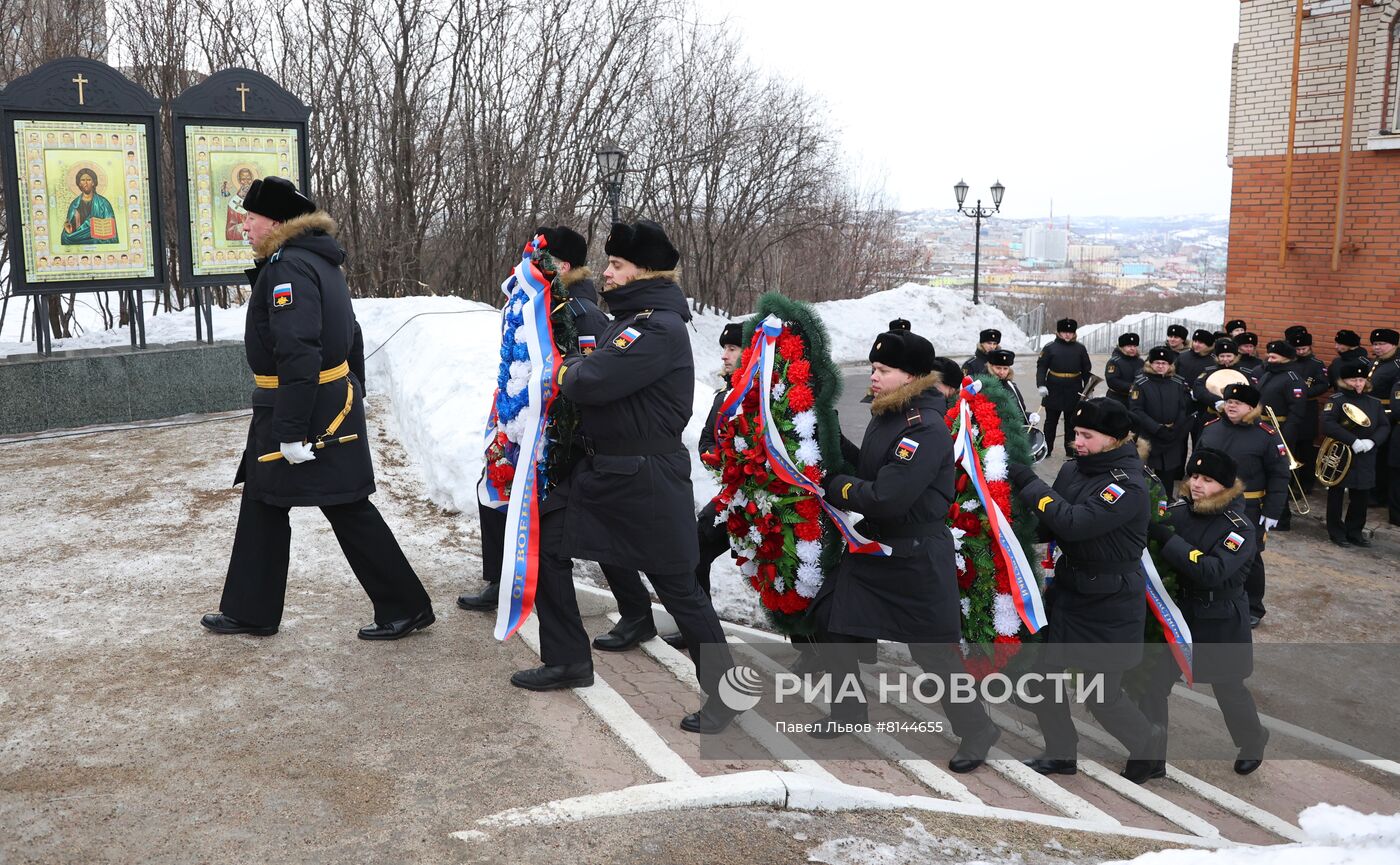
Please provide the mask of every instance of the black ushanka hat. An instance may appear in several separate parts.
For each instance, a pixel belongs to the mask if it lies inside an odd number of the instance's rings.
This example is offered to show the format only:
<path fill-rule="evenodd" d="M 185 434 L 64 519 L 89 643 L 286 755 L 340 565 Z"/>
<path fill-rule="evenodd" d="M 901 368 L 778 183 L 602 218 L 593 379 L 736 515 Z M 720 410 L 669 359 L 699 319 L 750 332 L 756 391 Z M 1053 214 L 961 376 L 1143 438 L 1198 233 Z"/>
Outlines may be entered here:
<path fill-rule="evenodd" d="M 1185 340 L 1190 336 L 1186 326 L 1179 324 L 1169 326 L 1166 333 L 1167 337 L 1176 337 Z"/>
<path fill-rule="evenodd" d="M 1078 324 L 1076 320 L 1071 318 L 1065 318 L 1057 321 L 1056 326 L 1056 332 L 1077 332 Z"/>
<path fill-rule="evenodd" d="M 537 235 L 544 235 L 546 242 L 546 250 L 557 260 L 569 263 L 573 267 L 581 267 L 587 264 L 587 241 L 580 233 L 566 226 L 560 225 L 553 227 L 542 227 L 536 230 Z"/>
<path fill-rule="evenodd" d="M 742 347 L 743 326 L 743 322 L 730 322 L 725 325 L 721 332 L 719 339 L 719 346 L 724 347 L 731 346 Z"/>
<path fill-rule="evenodd" d="M 1091 429 L 1115 439 L 1125 438 L 1130 432 L 1130 417 L 1127 409 L 1115 400 L 1099 397 L 1080 402 L 1075 410 L 1073 427 Z"/>
<path fill-rule="evenodd" d="M 891 331 L 879 335 L 873 344 L 869 354 L 869 361 L 902 370 L 914 376 L 923 376 L 932 371 L 936 353 L 931 343 L 925 338 L 909 331 Z"/>
<path fill-rule="evenodd" d="M 1132 332 L 1127 332 L 1118 337 L 1118 347 L 1139 346 L 1141 340 L 1139 334 Z"/>
<path fill-rule="evenodd" d="M 1148 362 L 1163 361 L 1169 362 L 1174 362 L 1175 354 L 1171 349 L 1165 346 L 1157 346 L 1150 349 L 1148 356 Z"/>
<path fill-rule="evenodd" d="M 1004 366 L 1010 366 L 1014 364 L 1015 358 L 1015 353 L 1009 350 L 998 348 L 987 353 L 986 362 L 991 365 Z"/>
<path fill-rule="evenodd" d="M 1337 379 L 1341 380 L 1353 378 L 1366 378 L 1369 371 L 1369 367 L 1366 363 L 1359 359 L 1350 359 L 1344 361 L 1337 365 L 1335 374 Z"/>
<path fill-rule="evenodd" d="M 1291 360 L 1296 358 L 1296 348 L 1286 340 L 1273 340 L 1268 343 L 1266 347 L 1266 353 L 1279 355 Z"/>
<path fill-rule="evenodd" d="M 1252 385 L 1243 383 L 1229 384 L 1223 390 L 1221 396 L 1223 400 L 1234 400 L 1245 403 L 1253 407 L 1257 407 L 1261 399 L 1260 391 Z"/>
<path fill-rule="evenodd" d="M 888 322 L 887 331 L 912 331 L 912 326 L 909 320 L 901 318 L 897 318 Z"/>
<path fill-rule="evenodd" d="M 1198 448 L 1193 454 L 1186 471 L 1187 476 L 1200 475 L 1210 478 L 1228 489 L 1235 484 L 1237 477 L 1237 463 L 1227 452 L 1210 448 Z"/>
<path fill-rule="evenodd" d="M 997 329 L 983 329 L 979 335 L 979 342 L 985 343 L 989 342 L 1000 343 L 1002 336 L 1001 332 Z"/>
<path fill-rule="evenodd" d="M 312 213 L 316 210 L 316 204 L 304 195 L 287 179 L 275 176 L 269 176 L 262 179 L 252 181 L 243 202 L 243 208 L 247 211 L 255 213 L 278 222 L 285 222 L 296 217 Z"/>
<path fill-rule="evenodd" d="M 679 262 L 680 254 L 659 224 L 649 220 L 640 220 L 635 223 L 614 223 L 605 245 L 606 255 L 626 260 L 645 270 L 666 271 L 674 269 Z"/>

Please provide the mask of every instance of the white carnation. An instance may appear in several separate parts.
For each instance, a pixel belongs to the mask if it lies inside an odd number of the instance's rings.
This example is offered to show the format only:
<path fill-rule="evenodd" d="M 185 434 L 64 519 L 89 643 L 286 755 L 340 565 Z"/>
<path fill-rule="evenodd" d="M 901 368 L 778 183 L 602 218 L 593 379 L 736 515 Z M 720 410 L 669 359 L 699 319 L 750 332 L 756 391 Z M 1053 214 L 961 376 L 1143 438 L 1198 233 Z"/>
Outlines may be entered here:
<path fill-rule="evenodd" d="M 785 382 L 780 381 L 772 386 L 772 400 L 780 400 L 786 392 L 787 387 Z"/>
<path fill-rule="evenodd" d="M 795 590 L 801 596 L 807 598 L 814 598 L 822 585 L 823 576 L 820 567 L 813 564 L 802 564 L 797 568 Z"/>
<path fill-rule="evenodd" d="M 978 509 L 981 505 L 980 501 L 975 497 L 959 504 L 962 511 L 972 511 Z"/>
<path fill-rule="evenodd" d="M 531 367 L 529 361 L 513 361 L 509 368 L 509 376 L 506 388 L 507 395 L 512 397 L 516 396 L 528 387 L 530 377 Z"/>
<path fill-rule="evenodd" d="M 742 451 L 748 448 L 748 444 L 744 438 L 736 435 L 734 438 L 733 443 L 736 451 Z"/>
<path fill-rule="evenodd" d="M 528 333 L 526 327 L 519 327 L 515 329 L 514 340 L 515 342 L 523 344 L 528 341 Z"/>
<path fill-rule="evenodd" d="M 524 437 L 526 428 L 525 412 L 521 412 L 517 417 L 503 425 L 502 429 L 505 433 L 508 440 L 514 443 L 520 443 Z"/>
<path fill-rule="evenodd" d="M 756 526 L 750 526 L 750 527 L 747 537 L 756 545 L 763 543 L 763 538 L 762 534 Z"/>
<path fill-rule="evenodd" d="M 792 419 L 796 431 L 799 437 L 803 439 L 813 438 L 815 435 L 817 420 L 814 410 L 809 409 L 805 411 L 795 414 Z"/>
<path fill-rule="evenodd" d="M 958 571 L 962 571 L 966 569 L 966 558 L 960 553 L 955 553 L 955 565 Z"/>
<path fill-rule="evenodd" d="M 1001 636 L 1014 636 L 1019 632 L 1021 625 L 1021 619 L 1016 609 L 1011 594 L 998 593 L 995 598 L 993 624 L 995 631 Z"/>
<path fill-rule="evenodd" d="M 795 545 L 795 549 L 800 562 L 817 564 L 820 560 L 822 549 L 820 541 L 812 541 L 798 540 Z"/>
<path fill-rule="evenodd" d="M 965 618 L 970 615 L 971 605 L 971 598 L 964 597 L 960 599 L 961 614 Z"/>
<path fill-rule="evenodd" d="M 799 464 L 803 466 L 815 465 L 820 462 L 820 451 L 815 441 L 809 438 L 801 440 L 795 456 Z"/>
<path fill-rule="evenodd" d="M 731 501 L 731 510 L 738 510 L 748 503 L 748 499 L 743 490 L 736 490 Z"/>
<path fill-rule="evenodd" d="M 989 481 L 1002 481 L 1007 479 L 1008 467 L 1007 453 L 1004 446 L 998 445 L 986 449 L 983 463 L 985 475 Z"/>

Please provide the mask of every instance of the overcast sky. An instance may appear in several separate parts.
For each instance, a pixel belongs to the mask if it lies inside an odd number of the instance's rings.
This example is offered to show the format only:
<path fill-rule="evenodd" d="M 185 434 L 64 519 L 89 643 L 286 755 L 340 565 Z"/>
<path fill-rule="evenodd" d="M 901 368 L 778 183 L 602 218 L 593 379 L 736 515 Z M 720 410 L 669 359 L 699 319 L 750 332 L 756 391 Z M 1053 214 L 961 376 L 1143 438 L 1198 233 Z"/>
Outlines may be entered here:
<path fill-rule="evenodd" d="M 988 201 L 990 185 L 999 178 L 1007 188 L 1002 212 L 1018 218 L 1046 215 L 1052 197 L 1057 221 L 1066 215 L 1166 215 L 1229 212 L 1230 172 L 1225 163 L 1231 48 L 1238 35 L 1238 0 L 1174 0 L 1168 3 L 1133 0 L 902 0 L 695 0 L 706 18 L 729 17 L 755 62 L 820 94 L 829 105 L 831 120 L 858 172 L 881 177 L 901 210 L 953 206 L 952 187 L 961 177 Z"/>

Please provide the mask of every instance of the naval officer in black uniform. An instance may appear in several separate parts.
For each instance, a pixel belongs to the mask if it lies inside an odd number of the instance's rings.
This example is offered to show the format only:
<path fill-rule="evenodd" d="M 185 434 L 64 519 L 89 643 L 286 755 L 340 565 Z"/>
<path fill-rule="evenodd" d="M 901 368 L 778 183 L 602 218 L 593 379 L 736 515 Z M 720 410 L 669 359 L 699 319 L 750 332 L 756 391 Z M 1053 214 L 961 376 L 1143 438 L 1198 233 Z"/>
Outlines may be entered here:
<path fill-rule="evenodd" d="M 375 490 L 364 412 L 364 360 L 362 339 L 342 270 L 345 252 L 334 239 L 335 222 L 284 178 L 269 177 L 252 183 L 243 205 L 248 213 L 242 225 L 257 257 L 248 275 L 254 287 L 247 314 L 245 349 L 256 383 L 248 441 L 234 482 L 245 484 L 220 612 L 203 616 L 202 625 L 215 633 L 270 635 L 277 631 L 282 615 L 290 556 L 290 507 L 318 506 L 329 521 L 350 565 L 374 605 L 374 622 L 359 630 L 360 639 L 395 640 L 435 622 L 431 601 L 385 522 L 368 498 Z"/>

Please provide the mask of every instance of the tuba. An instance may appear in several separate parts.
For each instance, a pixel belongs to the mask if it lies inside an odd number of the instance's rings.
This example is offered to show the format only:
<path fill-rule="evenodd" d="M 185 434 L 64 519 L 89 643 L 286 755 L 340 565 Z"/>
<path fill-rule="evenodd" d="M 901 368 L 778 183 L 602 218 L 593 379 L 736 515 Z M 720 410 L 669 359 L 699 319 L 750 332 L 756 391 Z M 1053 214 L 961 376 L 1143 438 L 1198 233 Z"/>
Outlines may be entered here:
<path fill-rule="evenodd" d="M 1353 451 L 1351 447 L 1337 439 L 1327 437 L 1322 442 L 1315 464 L 1315 473 L 1319 484 L 1330 489 L 1339 485 L 1349 472 L 1353 458 Z M 1340 424 L 1347 430 L 1359 432 L 1370 428 L 1371 421 L 1364 411 L 1354 404 L 1343 402 L 1341 406 Z"/>

